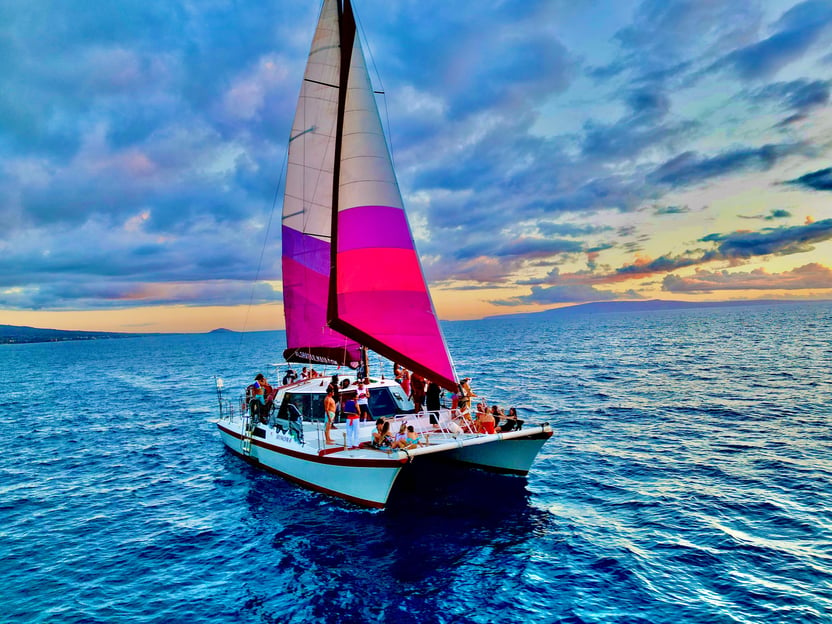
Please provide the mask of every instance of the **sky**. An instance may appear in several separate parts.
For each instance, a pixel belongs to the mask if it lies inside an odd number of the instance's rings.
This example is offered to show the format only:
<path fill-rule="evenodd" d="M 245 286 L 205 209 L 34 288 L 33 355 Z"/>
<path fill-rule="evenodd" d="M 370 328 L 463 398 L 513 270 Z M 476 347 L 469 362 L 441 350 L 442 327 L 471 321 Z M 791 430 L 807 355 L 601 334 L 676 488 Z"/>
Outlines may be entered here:
<path fill-rule="evenodd" d="M 715 0 L 536 0 L 480 2 L 435 0 L 354 0 L 359 26 L 411 226 L 440 319 L 472 319 L 596 301 L 633 300 L 832 299 L 832 0 L 783 1 Z M 120 331 L 207 331 L 217 327 L 252 330 L 283 328 L 279 228 L 286 145 L 319 2 L 144 1 L 74 2 L 0 2 L 0 323 L 69 329 Z"/>

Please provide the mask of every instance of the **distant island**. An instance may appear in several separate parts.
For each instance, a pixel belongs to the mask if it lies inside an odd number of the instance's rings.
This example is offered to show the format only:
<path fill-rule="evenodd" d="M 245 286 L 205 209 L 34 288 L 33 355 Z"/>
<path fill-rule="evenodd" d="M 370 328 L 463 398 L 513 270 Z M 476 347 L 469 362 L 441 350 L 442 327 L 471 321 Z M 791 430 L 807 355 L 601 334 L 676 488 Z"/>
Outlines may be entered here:
<path fill-rule="evenodd" d="M 32 343 L 111 339 L 147 336 L 148 334 L 109 332 L 62 330 L 39 328 L 24 326 L 0 325 L 0 344 L 11 344 Z"/>
<path fill-rule="evenodd" d="M 651 300 L 594 302 L 550 309 L 538 312 L 522 313 L 488 316 L 482 320 L 495 320 L 527 318 L 544 318 L 558 315 L 608 313 L 623 312 L 647 312 L 665 310 L 729 307 L 746 307 L 750 306 L 798 304 L 803 303 L 828 303 L 828 300 L 742 300 L 695 302 L 651 299 Z"/>

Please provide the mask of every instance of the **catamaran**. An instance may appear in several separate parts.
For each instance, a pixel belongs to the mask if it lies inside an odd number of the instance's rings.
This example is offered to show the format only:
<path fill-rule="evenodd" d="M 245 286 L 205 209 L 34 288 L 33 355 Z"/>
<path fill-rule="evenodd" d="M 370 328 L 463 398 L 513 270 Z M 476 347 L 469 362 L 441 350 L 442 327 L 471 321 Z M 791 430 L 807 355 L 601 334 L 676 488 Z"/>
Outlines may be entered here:
<path fill-rule="evenodd" d="M 384 507 L 401 471 L 437 460 L 450 460 L 493 471 L 525 475 L 553 430 L 546 424 L 490 433 L 476 426 L 465 409 L 432 405 L 416 409 L 399 382 L 368 370 L 368 350 L 451 392 L 459 392 L 460 383 L 438 321 L 415 246 L 380 119 L 350 0 L 324 0 L 309 55 L 290 136 L 282 218 L 282 265 L 287 347 L 283 355 L 287 362 L 337 367 L 334 375 L 304 378 L 277 387 L 271 397 L 249 397 L 238 404 L 224 399 L 222 380 L 217 380 L 220 414 L 217 424 L 224 444 L 243 459 L 306 487 L 371 507 Z M 355 397 L 359 380 L 367 383 L 370 418 L 358 424 L 358 444 L 348 445 L 342 419 L 333 431 L 325 431 L 324 399 L 331 383 L 337 386 L 341 401 Z M 405 423 L 412 428 L 418 442 L 396 446 L 372 444 L 377 418 L 385 418 L 394 433 Z M 326 434 L 334 436 L 328 445 Z"/>

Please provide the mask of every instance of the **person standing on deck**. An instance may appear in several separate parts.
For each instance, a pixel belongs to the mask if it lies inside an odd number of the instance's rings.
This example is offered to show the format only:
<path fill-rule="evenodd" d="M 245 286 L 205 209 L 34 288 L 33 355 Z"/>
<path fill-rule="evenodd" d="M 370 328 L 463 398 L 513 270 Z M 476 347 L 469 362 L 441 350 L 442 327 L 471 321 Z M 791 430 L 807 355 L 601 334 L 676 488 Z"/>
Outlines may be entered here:
<path fill-rule="evenodd" d="M 337 419 L 340 408 L 341 401 L 340 400 L 340 387 L 337 373 L 332 375 L 331 381 L 327 387 L 327 391 L 332 390 L 333 396 L 335 403 L 335 416 L 333 419 L 331 429 L 337 429 L 334 423 Z"/>
<path fill-rule="evenodd" d="M 416 413 L 421 412 L 425 397 L 425 379 L 415 372 L 411 376 L 411 397 L 413 401 Z"/>
<path fill-rule="evenodd" d="M 350 448 L 357 448 L 359 440 L 359 428 L 360 426 L 358 413 L 355 400 L 351 398 L 342 405 L 342 412 L 346 419 L 346 428 L 347 446 Z"/>
<path fill-rule="evenodd" d="M 326 397 L 324 400 L 324 408 L 326 421 L 325 422 L 325 442 L 328 446 L 334 444 L 334 442 L 331 438 L 331 429 L 335 418 L 336 404 L 333 394 L 332 388 L 328 388 Z"/>
<path fill-rule="evenodd" d="M 369 388 L 364 385 L 364 381 L 359 380 L 357 383 L 357 407 L 362 421 L 372 419 L 372 415 L 369 406 Z"/>
<path fill-rule="evenodd" d="M 432 381 L 429 381 L 426 392 L 426 405 L 429 412 L 430 423 L 434 425 L 438 424 L 438 413 L 441 407 L 440 400 L 441 389 L 439 385 Z"/>

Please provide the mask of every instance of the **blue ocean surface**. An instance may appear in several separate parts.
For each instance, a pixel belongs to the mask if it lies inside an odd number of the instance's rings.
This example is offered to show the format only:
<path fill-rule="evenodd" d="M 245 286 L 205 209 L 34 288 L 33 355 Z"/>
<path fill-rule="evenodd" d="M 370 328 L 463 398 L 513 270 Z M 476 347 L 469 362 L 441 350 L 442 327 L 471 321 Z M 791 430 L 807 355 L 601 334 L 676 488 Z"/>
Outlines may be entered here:
<path fill-rule="evenodd" d="M 473 376 L 473 390 L 504 407 L 516 406 L 526 420 L 550 422 L 555 431 L 526 479 L 450 468 L 408 488 L 384 511 L 373 511 L 297 487 L 250 466 L 223 449 L 216 427 L 215 374 L 236 394 L 260 371 L 273 377 L 284 342 L 282 332 L 169 336 L 0 346 L 0 619 L 4 622 L 653 622 L 830 622 L 832 616 L 832 303 L 818 303 L 636 313 L 579 314 L 540 318 L 446 323 L 444 329 L 460 374 Z"/>

